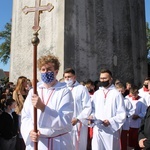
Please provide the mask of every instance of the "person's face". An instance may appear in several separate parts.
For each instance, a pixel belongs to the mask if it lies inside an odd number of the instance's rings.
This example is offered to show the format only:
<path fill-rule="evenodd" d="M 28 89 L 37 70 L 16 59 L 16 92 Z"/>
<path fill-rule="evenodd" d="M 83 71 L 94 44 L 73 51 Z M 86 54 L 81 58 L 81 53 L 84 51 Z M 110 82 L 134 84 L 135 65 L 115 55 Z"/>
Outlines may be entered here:
<path fill-rule="evenodd" d="M 11 92 L 10 91 L 9 89 L 6 89 L 6 92 L 7 94 Z"/>
<path fill-rule="evenodd" d="M 143 86 L 144 87 L 148 89 L 148 84 L 149 80 L 145 80 Z"/>
<path fill-rule="evenodd" d="M 88 91 L 90 91 L 92 86 L 90 83 L 85 85 L 87 87 Z"/>
<path fill-rule="evenodd" d="M 23 84 L 24 87 L 27 87 L 27 81 L 28 80 L 24 79 Z"/>
<path fill-rule="evenodd" d="M 11 106 L 11 109 L 15 109 L 17 104 L 15 103 L 17 102 L 13 102 Z"/>
<path fill-rule="evenodd" d="M 144 83 L 146 85 L 148 85 L 149 80 L 145 80 Z"/>
<path fill-rule="evenodd" d="M 131 88 L 131 84 L 127 83 L 129 84 L 126 84 L 126 88 L 129 90 Z"/>
<path fill-rule="evenodd" d="M 138 90 L 137 92 L 131 93 L 131 95 L 133 98 L 137 98 L 138 96 Z"/>
<path fill-rule="evenodd" d="M 40 72 L 42 73 L 51 72 L 55 73 L 54 74 L 55 79 L 57 74 L 58 74 L 58 70 L 55 70 L 54 65 L 53 63 L 47 63 L 49 64 L 44 64 L 46 65 L 42 66 Z"/>
<path fill-rule="evenodd" d="M 112 77 L 107 73 L 101 73 L 100 76 L 100 82 L 104 82 L 109 80 L 109 84 L 112 80 Z"/>
<path fill-rule="evenodd" d="M 74 81 L 76 80 L 76 76 L 74 74 L 70 73 L 64 73 L 64 79 L 66 80 L 70 80 L 70 79 Z"/>
<path fill-rule="evenodd" d="M 123 94 L 124 94 L 125 90 L 124 88 L 118 88 L 118 91 Z"/>
<path fill-rule="evenodd" d="M 6 108 L 10 111 L 13 109 L 15 109 L 17 104 L 15 103 L 17 102 L 14 102 Z"/>

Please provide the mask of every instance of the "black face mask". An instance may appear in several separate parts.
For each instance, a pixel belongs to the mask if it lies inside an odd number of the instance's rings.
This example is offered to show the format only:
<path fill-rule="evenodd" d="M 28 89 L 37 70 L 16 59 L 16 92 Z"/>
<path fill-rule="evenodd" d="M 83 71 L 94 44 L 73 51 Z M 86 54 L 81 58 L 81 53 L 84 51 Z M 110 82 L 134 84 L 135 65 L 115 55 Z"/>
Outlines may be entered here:
<path fill-rule="evenodd" d="M 100 82 L 100 85 L 103 87 L 108 87 L 109 83 L 110 85 L 109 80 L 106 81 Z"/>
<path fill-rule="evenodd" d="M 89 90 L 89 93 L 92 94 L 94 93 L 94 90 Z"/>
<path fill-rule="evenodd" d="M 127 95 L 124 93 L 122 93 L 123 97 L 125 97 Z"/>
<path fill-rule="evenodd" d="M 144 84 L 145 88 L 148 89 L 148 85 Z"/>

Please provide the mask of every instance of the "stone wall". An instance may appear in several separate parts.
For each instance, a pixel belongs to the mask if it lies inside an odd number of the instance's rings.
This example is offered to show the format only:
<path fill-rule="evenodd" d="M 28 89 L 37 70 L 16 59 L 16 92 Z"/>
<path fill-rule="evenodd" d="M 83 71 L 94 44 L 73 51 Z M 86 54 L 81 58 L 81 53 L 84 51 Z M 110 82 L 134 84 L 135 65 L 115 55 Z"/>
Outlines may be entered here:
<path fill-rule="evenodd" d="M 55 6 L 51 13 L 45 12 L 41 13 L 41 20 L 40 24 L 41 28 L 39 32 L 40 43 L 38 47 L 38 57 L 44 54 L 51 52 L 57 55 L 60 59 L 62 65 L 58 76 L 58 80 L 62 77 L 64 68 L 73 67 L 76 72 L 78 81 L 82 81 L 90 78 L 93 80 L 99 80 L 99 71 L 103 68 L 107 68 L 111 70 L 114 76 L 114 79 L 118 78 L 124 82 L 129 81 L 135 82 L 139 86 L 147 75 L 146 48 L 145 27 L 144 0 L 68 0 L 62 1 L 50 0 L 46 0 L 41 2 L 44 4 L 51 3 Z M 19 75 L 24 75 L 31 79 L 32 77 L 32 46 L 30 39 L 32 38 L 33 30 L 32 31 L 34 13 L 30 13 L 27 15 L 23 14 L 21 9 L 25 6 L 34 6 L 34 2 L 29 0 L 24 0 L 22 1 L 14 1 L 13 12 L 12 45 L 10 77 L 10 81 L 14 81 Z"/>
<path fill-rule="evenodd" d="M 31 40 L 33 37 L 34 30 L 33 32 L 32 28 L 34 24 L 34 13 L 32 12 L 25 15 L 22 10 L 25 6 L 31 7 L 35 7 L 35 2 L 30 0 L 16 1 L 17 0 L 13 1 L 13 11 L 12 24 L 11 55 L 10 76 L 10 81 L 12 81 L 16 83 L 17 78 L 22 75 L 23 75 L 32 80 L 33 76 L 33 46 L 31 42 Z M 43 0 L 45 1 L 41 1 L 41 5 L 46 5 L 49 3 L 53 4 L 54 8 L 51 12 L 43 12 L 40 16 L 40 25 L 41 29 L 39 32 L 39 36 L 40 42 L 38 46 L 37 54 L 37 58 L 38 58 L 42 55 L 46 55 L 47 54 L 52 53 L 58 56 L 60 60 L 61 64 L 60 72 L 62 73 L 64 68 L 63 64 L 64 60 L 64 2 L 65 1 L 61 0 L 61 2 L 54 0 L 48 1 L 50 0 Z M 38 73 L 38 79 L 40 80 L 39 70 Z M 61 77 L 62 75 L 63 74 L 58 75 Z"/>
<path fill-rule="evenodd" d="M 144 1 L 138 0 L 101 0 L 90 1 L 92 0 L 83 1 L 77 0 L 72 2 L 68 0 L 66 3 L 66 10 L 65 25 L 65 59 L 64 66 L 68 67 L 72 65 L 75 69 L 78 77 L 80 81 L 89 78 L 95 80 L 99 78 L 99 72 L 101 68 L 106 68 L 111 69 L 115 79 L 119 79 L 124 82 L 129 81 L 133 82 L 139 86 L 147 75 L 147 66 L 146 57 L 147 53 L 145 45 L 146 41 L 145 37 L 145 18 Z"/>

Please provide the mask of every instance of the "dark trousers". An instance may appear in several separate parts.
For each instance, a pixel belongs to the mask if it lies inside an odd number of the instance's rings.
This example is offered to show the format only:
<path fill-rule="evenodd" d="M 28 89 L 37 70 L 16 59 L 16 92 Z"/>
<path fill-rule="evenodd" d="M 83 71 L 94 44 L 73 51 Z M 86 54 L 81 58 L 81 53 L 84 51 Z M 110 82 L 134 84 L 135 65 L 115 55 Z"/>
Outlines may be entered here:
<path fill-rule="evenodd" d="M 16 148 L 16 150 L 25 150 L 26 146 L 25 145 L 23 138 L 21 138 L 17 137 Z"/>
<path fill-rule="evenodd" d="M 121 133 L 121 150 L 127 150 L 128 142 L 128 130 L 122 130 Z"/>
<path fill-rule="evenodd" d="M 1 137 L 0 138 L 0 150 L 16 150 L 16 139 L 18 138 L 14 137 L 10 139 L 8 140 L 7 140 Z"/>
<path fill-rule="evenodd" d="M 129 131 L 129 146 L 134 148 L 136 150 L 140 150 L 140 148 L 138 142 L 138 130 L 140 129 L 136 128 L 130 128 Z"/>

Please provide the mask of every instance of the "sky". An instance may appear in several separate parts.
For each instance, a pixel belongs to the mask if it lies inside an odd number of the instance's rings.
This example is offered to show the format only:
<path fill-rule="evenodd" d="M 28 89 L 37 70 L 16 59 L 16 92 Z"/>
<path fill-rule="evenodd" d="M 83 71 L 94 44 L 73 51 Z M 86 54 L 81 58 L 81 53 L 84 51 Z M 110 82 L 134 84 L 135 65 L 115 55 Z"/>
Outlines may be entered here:
<path fill-rule="evenodd" d="M 10 21 L 12 17 L 12 4 L 13 0 L 0 0 L 0 31 L 3 31 L 6 23 L 10 22 Z M 9 71 L 10 65 L 10 63 L 9 63 L 5 65 L 0 61 L 0 69 L 3 69 L 5 71 Z"/>
<path fill-rule="evenodd" d="M 0 0 L 0 31 L 3 31 L 4 29 L 5 24 L 9 22 L 10 22 L 10 21 L 12 17 L 12 6 L 13 0 Z M 146 17 L 146 22 L 149 22 L 150 25 L 150 0 L 145 0 Z M 9 71 L 10 63 L 9 63 L 6 65 L 4 65 L 1 61 L 0 63 L 0 69 L 3 69 L 5 71 Z"/>

